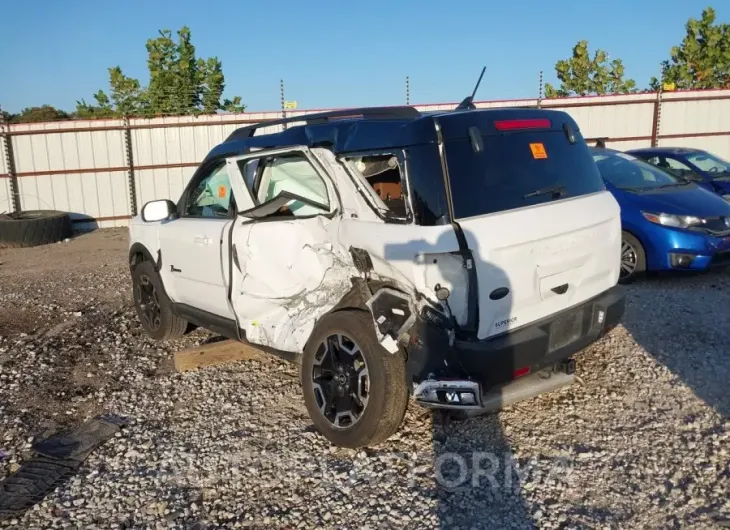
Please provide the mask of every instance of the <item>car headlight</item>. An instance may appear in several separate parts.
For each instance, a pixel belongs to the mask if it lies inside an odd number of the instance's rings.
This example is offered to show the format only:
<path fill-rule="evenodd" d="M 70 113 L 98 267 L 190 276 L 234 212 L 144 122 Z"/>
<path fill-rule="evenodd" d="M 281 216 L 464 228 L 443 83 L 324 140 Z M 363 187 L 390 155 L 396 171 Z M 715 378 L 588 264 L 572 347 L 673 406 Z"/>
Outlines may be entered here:
<path fill-rule="evenodd" d="M 725 194 L 727 195 L 722 195 L 723 200 L 724 199 L 728 202 L 730 202 L 730 194 Z"/>
<path fill-rule="evenodd" d="M 651 222 L 665 226 L 681 228 L 688 228 L 703 225 L 706 221 L 702 218 L 694 216 L 685 216 L 661 213 L 657 214 L 646 212 L 642 212 L 642 215 Z"/>

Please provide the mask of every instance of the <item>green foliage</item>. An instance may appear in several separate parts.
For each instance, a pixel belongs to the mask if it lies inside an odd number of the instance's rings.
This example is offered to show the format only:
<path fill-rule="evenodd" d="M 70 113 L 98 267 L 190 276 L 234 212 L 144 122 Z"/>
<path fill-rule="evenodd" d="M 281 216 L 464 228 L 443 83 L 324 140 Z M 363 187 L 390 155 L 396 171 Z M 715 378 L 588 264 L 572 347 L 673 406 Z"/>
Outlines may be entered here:
<path fill-rule="evenodd" d="M 89 105 L 84 99 L 77 101 L 77 105 L 75 114 L 77 118 L 82 119 L 107 118 L 115 116 L 115 112 L 107 95 L 100 89 L 94 96 L 95 100 L 97 101 L 97 105 Z"/>
<path fill-rule="evenodd" d="M 42 105 L 44 106 L 24 108 L 19 114 L 13 115 L 6 115 L 11 123 L 27 123 L 34 122 L 57 121 L 70 119 L 69 114 L 50 105 Z"/>
<path fill-rule="evenodd" d="M 125 75 L 119 66 L 109 69 L 110 93 L 108 97 L 102 90 L 95 94 L 96 105 L 89 105 L 83 100 L 77 103 L 77 114 L 81 117 L 131 116 L 182 115 L 204 113 L 214 113 L 220 110 L 231 112 L 241 112 L 245 109 L 240 97 L 220 102 L 225 85 L 221 62 L 215 57 L 204 59 L 196 57 L 189 28 L 183 27 L 177 33 L 176 43 L 170 30 L 161 30 L 157 38 L 147 40 L 149 84 L 143 88 L 138 80 Z"/>
<path fill-rule="evenodd" d="M 677 89 L 693 89 L 726 88 L 730 87 L 730 23 L 715 23 L 716 14 L 713 8 L 709 7 L 702 11 L 702 16 L 700 20 L 690 18 L 685 26 L 686 34 L 680 46 L 676 46 L 671 49 L 670 59 L 663 61 L 662 66 L 664 83 L 674 83 Z M 653 89 L 657 89 L 660 81 L 653 77 L 650 83 Z"/>
<path fill-rule="evenodd" d="M 589 52 L 587 41 L 581 40 L 574 46 L 571 58 L 558 61 L 555 66 L 558 79 L 562 83 L 557 89 L 547 82 L 545 89 L 548 98 L 576 95 L 627 93 L 636 91 L 636 83 L 631 79 L 624 79 L 624 67 L 620 59 L 615 59 L 609 62 L 607 53 L 602 50 L 597 50 L 592 58 Z"/>

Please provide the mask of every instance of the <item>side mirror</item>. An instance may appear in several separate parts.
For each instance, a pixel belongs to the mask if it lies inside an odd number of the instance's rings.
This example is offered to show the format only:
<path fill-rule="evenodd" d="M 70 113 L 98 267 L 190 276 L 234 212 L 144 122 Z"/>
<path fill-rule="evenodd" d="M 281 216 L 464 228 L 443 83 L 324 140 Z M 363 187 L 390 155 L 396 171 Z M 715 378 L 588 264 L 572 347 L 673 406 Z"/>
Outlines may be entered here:
<path fill-rule="evenodd" d="M 168 219 L 173 215 L 177 213 L 177 207 L 171 200 L 155 200 L 146 203 L 142 208 L 141 217 L 144 222 L 156 222 Z"/>

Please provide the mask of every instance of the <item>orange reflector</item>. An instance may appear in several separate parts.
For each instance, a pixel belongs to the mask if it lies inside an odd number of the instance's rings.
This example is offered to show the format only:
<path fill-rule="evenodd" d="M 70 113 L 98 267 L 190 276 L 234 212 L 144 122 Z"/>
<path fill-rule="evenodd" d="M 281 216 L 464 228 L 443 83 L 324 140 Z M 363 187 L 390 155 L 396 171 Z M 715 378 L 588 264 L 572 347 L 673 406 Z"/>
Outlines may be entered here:
<path fill-rule="evenodd" d="M 528 366 L 526 367 L 525 367 L 514 370 L 513 375 L 514 378 L 517 378 L 526 375 L 530 372 L 530 367 Z"/>

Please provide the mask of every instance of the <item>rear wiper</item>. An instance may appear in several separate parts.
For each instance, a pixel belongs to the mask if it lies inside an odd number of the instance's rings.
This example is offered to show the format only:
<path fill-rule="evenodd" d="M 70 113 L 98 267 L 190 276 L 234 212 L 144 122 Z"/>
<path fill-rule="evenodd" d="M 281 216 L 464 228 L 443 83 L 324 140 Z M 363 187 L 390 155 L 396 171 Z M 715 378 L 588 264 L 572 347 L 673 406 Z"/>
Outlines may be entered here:
<path fill-rule="evenodd" d="M 540 189 L 534 191 L 524 195 L 523 198 L 524 199 L 546 195 L 550 194 L 555 199 L 560 198 L 565 192 L 565 185 L 561 184 L 557 184 L 553 186 Z"/>

